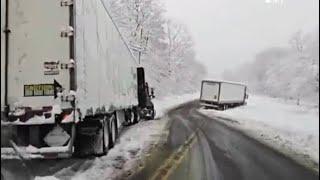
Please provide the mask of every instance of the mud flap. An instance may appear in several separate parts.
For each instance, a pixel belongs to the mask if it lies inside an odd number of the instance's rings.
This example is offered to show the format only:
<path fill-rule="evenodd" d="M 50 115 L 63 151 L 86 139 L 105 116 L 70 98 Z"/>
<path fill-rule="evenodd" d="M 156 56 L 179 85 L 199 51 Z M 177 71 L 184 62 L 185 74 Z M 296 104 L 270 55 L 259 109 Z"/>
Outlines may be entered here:
<path fill-rule="evenodd" d="M 90 156 L 94 155 L 97 156 L 102 155 L 104 154 L 103 133 L 103 123 L 97 120 L 87 120 L 89 121 L 85 121 L 78 124 L 77 129 L 76 138 L 74 146 L 74 155 L 78 157 Z"/>

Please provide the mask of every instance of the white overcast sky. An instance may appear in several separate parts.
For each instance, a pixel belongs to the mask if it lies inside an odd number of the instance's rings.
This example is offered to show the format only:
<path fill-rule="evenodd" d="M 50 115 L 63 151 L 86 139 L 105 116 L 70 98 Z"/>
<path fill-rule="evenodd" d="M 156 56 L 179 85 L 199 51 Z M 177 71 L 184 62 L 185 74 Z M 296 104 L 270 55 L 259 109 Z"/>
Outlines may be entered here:
<path fill-rule="evenodd" d="M 194 38 L 196 45 L 197 59 L 207 67 L 209 72 L 209 76 L 214 76 L 221 73 L 225 69 L 231 69 L 245 62 L 253 60 L 255 54 L 265 48 L 286 45 L 291 35 L 299 30 L 310 31 L 319 26 L 318 22 L 319 18 L 319 0 L 283 0 L 282 4 L 265 3 L 268 1 L 278 1 L 276 0 L 164 0 L 167 11 L 167 16 L 174 18 L 186 24 L 189 28 Z"/>

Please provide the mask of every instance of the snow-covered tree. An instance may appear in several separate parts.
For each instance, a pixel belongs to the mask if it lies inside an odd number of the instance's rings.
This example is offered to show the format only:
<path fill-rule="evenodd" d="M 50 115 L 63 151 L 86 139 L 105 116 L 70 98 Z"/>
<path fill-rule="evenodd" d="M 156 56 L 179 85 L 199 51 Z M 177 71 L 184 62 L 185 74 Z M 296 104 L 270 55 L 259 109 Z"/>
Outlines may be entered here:
<path fill-rule="evenodd" d="M 186 26 L 181 23 L 165 18 L 164 14 L 165 10 L 160 0 L 105 0 L 113 19 L 116 23 L 132 51 L 137 59 L 141 60 L 140 65 L 146 67 L 147 80 L 152 84 L 158 87 L 158 93 L 161 95 L 166 95 L 169 93 L 180 93 L 191 90 L 198 90 L 200 82 L 206 71 L 203 66 L 196 62 L 196 57 L 194 49 L 194 44 Z"/>
<path fill-rule="evenodd" d="M 159 41 L 164 33 L 162 25 L 164 22 L 163 16 L 164 10 L 162 4 L 157 0 L 111 0 L 107 1 L 110 7 L 111 13 L 115 21 L 119 27 L 126 40 L 137 59 L 141 59 L 142 54 L 146 54 L 153 49 L 155 45 L 159 44 Z"/>
<path fill-rule="evenodd" d="M 296 99 L 298 105 L 300 104 L 300 100 L 310 101 L 318 104 L 319 90 L 319 34 L 317 30 L 311 33 L 304 34 L 300 31 L 293 35 L 287 47 L 280 47 L 270 48 L 263 51 L 256 55 L 254 62 L 245 65 L 235 70 L 228 74 L 229 79 L 247 82 L 250 88 L 256 92 L 266 94 L 275 97 L 282 97 L 288 99 Z M 225 72 L 223 76 L 227 76 Z"/>
<path fill-rule="evenodd" d="M 302 54 L 304 53 L 306 40 L 305 39 L 303 36 L 302 31 L 299 31 L 295 33 L 294 34 L 289 42 L 290 42 L 290 43 L 293 48 L 297 53 Z"/>
<path fill-rule="evenodd" d="M 184 60 L 186 60 L 189 56 L 195 59 L 194 54 L 194 43 L 190 34 L 188 31 L 187 27 L 185 25 L 173 20 L 168 20 L 165 27 L 166 27 L 166 38 L 168 54 L 168 68 L 170 74 L 173 71 L 182 64 Z"/>

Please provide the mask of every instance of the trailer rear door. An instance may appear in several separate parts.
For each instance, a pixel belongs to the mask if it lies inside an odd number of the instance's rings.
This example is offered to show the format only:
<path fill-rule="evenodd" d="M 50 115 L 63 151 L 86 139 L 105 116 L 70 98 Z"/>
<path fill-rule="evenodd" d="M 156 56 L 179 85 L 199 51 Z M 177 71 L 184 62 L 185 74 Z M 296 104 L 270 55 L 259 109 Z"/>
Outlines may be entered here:
<path fill-rule="evenodd" d="M 219 98 L 219 85 L 221 85 L 217 82 L 202 81 L 201 95 L 200 100 L 204 101 L 217 102 L 218 102 Z"/>
<path fill-rule="evenodd" d="M 10 0 L 8 9 L 9 13 L 9 28 L 11 32 L 9 37 L 8 80 L 8 102 L 11 107 L 17 104 L 23 106 L 35 108 L 54 105 L 53 86 L 55 80 L 66 90 L 70 89 L 70 73 L 68 69 L 62 69 L 61 66 L 70 63 L 70 58 L 71 50 L 70 46 L 72 37 L 67 36 L 61 37 L 63 31 L 73 30 L 68 28 L 71 22 L 70 9 L 68 6 L 62 6 L 60 0 Z M 3 60 L 1 55 L 1 72 Z"/>

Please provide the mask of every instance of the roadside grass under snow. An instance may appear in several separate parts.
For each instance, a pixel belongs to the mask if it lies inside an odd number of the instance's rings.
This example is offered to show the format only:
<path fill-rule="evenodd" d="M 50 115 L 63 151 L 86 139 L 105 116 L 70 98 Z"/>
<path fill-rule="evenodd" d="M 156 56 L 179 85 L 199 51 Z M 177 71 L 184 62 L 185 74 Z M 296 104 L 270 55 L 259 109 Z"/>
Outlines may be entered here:
<path fill-rule="evenodd" d="M 125 174 L 131 173 L 141 164 L 145 156 L 147 156 L 150 152 L 153 146 L 166 138 L 166 127 L 168 119 L 164 116 L 168 110 L 188 101 L 196 99 L 199 95 L 199 93 L 194 94 L 188 94 L 180 96 L 170 96 L 163 98 L 153 100 L 157 113 L 156 120 L 146 121 L 139 122 L 139 123 L 124 130 L 121 135 L 114 148 L 110 150 L 106 156 L 101 157 L 90 160 L 82 166 L 88 165 L 90 167 L 80 168 L 75 173 L 73 167 L 66 167 L 52 176 L 40 177 L 36 177 L 36 180 L 68 179 L 77 180 L 96 180 L 117 179 Z"/>
<path fill-rule="evenodd" d="M 235 108 L 224 111 L 209 110 L 201 109 L 200 112 L 209 116 L 221 117 L 221 121 L 225 123 L 241 130 L 247 134 L 256 138 L 268 144 L 290 156 L 296 160 L 318 171 L 319 171 L 319 114 L 318 107 L 306 104 L 298 106 L 294 101 L 285 101 L 281 99 L 267 97 L 265 96 L 251 96 L 248 100 L 248 104 L 245 106 Z M 234 121 L 228 121 L 227 119 L 230 119 Z"/>

